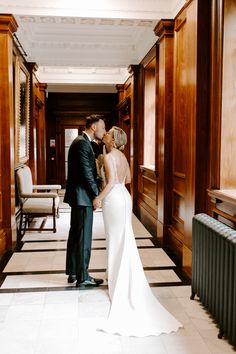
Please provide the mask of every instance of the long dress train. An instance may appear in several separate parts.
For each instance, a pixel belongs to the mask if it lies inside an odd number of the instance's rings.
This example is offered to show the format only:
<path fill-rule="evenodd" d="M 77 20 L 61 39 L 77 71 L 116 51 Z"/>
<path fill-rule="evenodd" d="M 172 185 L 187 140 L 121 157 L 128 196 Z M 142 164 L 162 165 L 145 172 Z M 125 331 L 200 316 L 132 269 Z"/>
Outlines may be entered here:
<path fill-rule="evenodd" d="M 132 225 L 132 202 L 131 197 L 124 184 L 125 183 L 116 183 L 112 189 L 103 200 L 103 216 L 106 236 L 107 240 L 108 262 L 108 285 L 111 304 L 109 315 L 104 325 L 100 329 L 106 332 L 128 336 L 136 336 L 141 337 L 151 335 L 158 335 L 162 333 L 169 333 L 176 330 L 183 325 L 171 315 L 158 301 L 153 294 L 150 288 L 144 273 L 134 236 Z"/>

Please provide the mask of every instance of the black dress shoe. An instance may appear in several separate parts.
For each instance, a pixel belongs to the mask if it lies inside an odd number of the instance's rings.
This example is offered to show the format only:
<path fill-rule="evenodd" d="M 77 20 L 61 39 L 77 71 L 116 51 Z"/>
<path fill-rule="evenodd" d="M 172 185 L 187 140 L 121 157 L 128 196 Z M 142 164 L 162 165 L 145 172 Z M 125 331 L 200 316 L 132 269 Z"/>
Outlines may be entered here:
<path fill-rule="evenodd" d="M 104 281 L 105 280 L 101 279 L 96 278 L 98 279 L 92 278 L 90 278 L 94 281 L 96 281 L 94 282 L 98 285 L 101 285 Z"/>
<path fill-rule="evenodd" d="M 70 283 L 73 283 L 77 280 L 76 275 L 69 275 L 67 280 L 69 284 Z"/>
<path fill-rule="evenodd" d="M 88 279 L 82 282 L 77 281 L 76 286 L 77 288 L 81 289 L 85 289 L 90 288 L 97 287 L 101 284 L 103 283 L 103 279 L 97 279 L 90 277 L 90 279 Z"/>

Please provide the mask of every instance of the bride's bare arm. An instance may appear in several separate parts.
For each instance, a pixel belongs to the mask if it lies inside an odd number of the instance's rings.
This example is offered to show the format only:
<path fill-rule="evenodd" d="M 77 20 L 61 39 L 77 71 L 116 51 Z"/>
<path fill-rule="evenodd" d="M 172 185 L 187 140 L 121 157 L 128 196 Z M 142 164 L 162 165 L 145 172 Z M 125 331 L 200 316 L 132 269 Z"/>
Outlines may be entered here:
<path fill-rule="evenodd" d="M 125 184 L 127 184 L 131 183 L 131 173 L 130 168 L 127 160 L 127 174 L 125 180 Z"/>
<path fill-rule="evenodd" d="M 104 165 L 106 174 L 106 178 L 107 182 L 104 188 L 100 194 L 94 199 L 93 204 L 94 208 L 95 208 L 99 207 L 100 203 L 103 199 L 110 191 L 113 187 L 115 183 L 115 178 L 114 167 L 112 166 L 112 162 L 108 154 L 104 156 Z"/>

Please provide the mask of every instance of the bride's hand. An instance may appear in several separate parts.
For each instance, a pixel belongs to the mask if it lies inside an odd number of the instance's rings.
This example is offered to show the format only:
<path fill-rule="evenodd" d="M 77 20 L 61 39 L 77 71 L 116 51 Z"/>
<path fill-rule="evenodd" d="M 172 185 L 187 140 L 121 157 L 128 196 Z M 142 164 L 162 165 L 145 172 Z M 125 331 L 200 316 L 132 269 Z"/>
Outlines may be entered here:
<path fill-rule="evenodd" d="M 97 196 L 93 201 L 93 207 L 95 211 L 96 209 L 101 207 L 101 201 Z"/>

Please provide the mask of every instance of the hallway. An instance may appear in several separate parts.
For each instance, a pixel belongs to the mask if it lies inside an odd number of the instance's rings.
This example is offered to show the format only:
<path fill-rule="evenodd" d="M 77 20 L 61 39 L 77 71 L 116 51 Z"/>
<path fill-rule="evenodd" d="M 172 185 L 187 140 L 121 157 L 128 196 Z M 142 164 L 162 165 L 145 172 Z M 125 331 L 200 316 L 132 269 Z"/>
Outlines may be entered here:
<path fill-rule="evenodd" d="M 1 264 L 2 275 L 0 293 L 0 330 L 1 354 L 55 354 L 77 353 L 84 354 L 111 354 L 115 353 L 140 354 L 197 354 L 225 354 L 234 352 L 232 347 L 226 341 L 217 339 L 218 330 L 210 317 L 203 309 L 199 301 L 189 301 L 190 285 L 179 269 L 162 249 L 155 246 L 152 242 L 152 237 L 134 215 L 133 223 L 136 240 L 145 272 L 154 293 L 162 304 L 179 320 L 183 323 L 184 328 L 173 334 L 141 338 L 116 336 L 96 331 L 97 327 L 102 319 L 109 313 L 109 301 L 106 282 L 97 289 L 82 291 L 77 290 L 74 285 L 67 284 L 67 278 L 64 272 L 66 243 L 68 232 L 70 211 L 66 204 L 61 202 L 60 217 L 57 222 L 57 234 L 49 233 L 27 232 L 16 250 L 5 265 Z M 92 275 L 106 279 L 106 252 L 102 216 L 102 211 L 96 211 L 94 217 L 94 225 L 92 251 L 90 271 Z"/>

